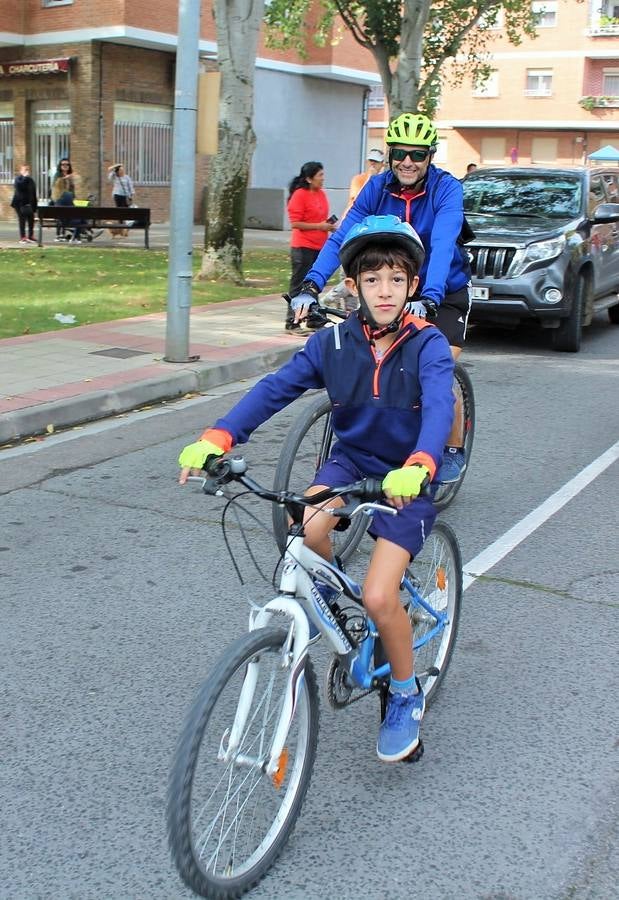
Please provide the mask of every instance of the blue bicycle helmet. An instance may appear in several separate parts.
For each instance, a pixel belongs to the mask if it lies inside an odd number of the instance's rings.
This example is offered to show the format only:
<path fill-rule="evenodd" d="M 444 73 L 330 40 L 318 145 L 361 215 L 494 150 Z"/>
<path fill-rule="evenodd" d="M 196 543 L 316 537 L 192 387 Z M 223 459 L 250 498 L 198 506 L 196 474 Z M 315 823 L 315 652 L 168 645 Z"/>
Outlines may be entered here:
<path fill-rule="evenodd" d="M 425 250 L 419 237 L 410 224 L 393 215 L 371 215 L 352 226 L 344 239 L 340 248 L 339 259 L 347 275 L 352 261 L 367 245 L 376 244 L 388 245 L 402 250 L 414 260 L 418 269 L 422 266 L 425 255 Z"/>

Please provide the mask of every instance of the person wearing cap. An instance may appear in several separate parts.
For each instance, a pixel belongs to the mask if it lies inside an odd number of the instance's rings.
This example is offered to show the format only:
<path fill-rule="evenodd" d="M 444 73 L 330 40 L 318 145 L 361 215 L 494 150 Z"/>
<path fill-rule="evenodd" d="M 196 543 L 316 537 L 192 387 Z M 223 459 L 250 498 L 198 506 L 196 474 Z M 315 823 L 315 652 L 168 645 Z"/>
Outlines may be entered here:
<path fill-rule="evenodd" d="M 359 309 L 335 327 L 316 331 L 293 357 L 276 372 L 264 377 L 228 412 L 179 454 L 180 483 L 185 484 L 191 472 L 201 471 L 208 461 L 247 441 L 256 428 L 307 390 L 325 388 L 332 404 L 332 426 L 336 439 L 329 457 L 306 492 L 308 496 L 367 477 L 380 479 L 387 502 L 398 511 L 393 515 L 376 510 L 368 529 L 375 542 L 363 588 L 363 604 L 377 627 L 392 670 L 386 714 L 378 734 L 377 753 L 382 762 L 398 762 L 416 753 L 420 743 L 419 730 L 425 707 L 424 693 L 414 671 L 411 622 L 401 603 L 399 590 L 404 570 L 419 553 L 437 515 L 432 499 L 421 491 L 434 478 L 453 417 L 453 359 L 446 338 L 424 319 L 407 313 L 407 303 L 415 293 L 425 253 L 421 240 L 411 226 L 393 215 L 370 215 L 350 228 L 340 248 L 339 259 L 346 273 L 348 287 L 359 296 Z M 339 520 L 315 507 L 307 507 L 304 525 L 305 544 L 333 564 L 330 533 Z M 318 580 L 314 585 L 328 605 L 337 592 Z M 342 506 L 345 500 L 336 497 L 325 505 Z"/>
<path fill-rule="evenodd" d="M 384 154 L 382 150 L 376 148 L 370 150 L 367 155 L 367 166 L 365 171 L 354 176 L 351 180 L 349 190 L 349 198 L 348 205 L 342 217 L 346 215 L 359 193 L 372 176 L 380 173 L 383 167 L 384 161 Z"/>
<path fill-rule="evenodd" d="M 416 315 L 429 317 L 448 339 L 454 358 L 458 358 L 464 343 L 471 303 L 470 294 L 471 270 L 465 242 L 474 236 L 464 218 L 462 183 L 450 173 L 435 166 L 432 161 L 438 145 L 438 130 L 426 115 L 407 112 L 390 121 L 385 140 L 389 150 L 387 171 L 369 179 L 335 232 L 328 239 L 305 278 L 297 296 L 290 298 L 291 307 L 300 319 L 307 311 L 316 319 L 318 299 L 321 291 L 339 264 L 339 251 L 350 229 L 369 215 L 392 214 L 411 224 L 420 237 L 426 252 L 425 260 L 419 272 L 419 285 L 412 306 Z M 444 484 L 458 481 L 466 466 L 463 417 L 457 408 L 453 430 L 446 444 L 439 479 Z"/>

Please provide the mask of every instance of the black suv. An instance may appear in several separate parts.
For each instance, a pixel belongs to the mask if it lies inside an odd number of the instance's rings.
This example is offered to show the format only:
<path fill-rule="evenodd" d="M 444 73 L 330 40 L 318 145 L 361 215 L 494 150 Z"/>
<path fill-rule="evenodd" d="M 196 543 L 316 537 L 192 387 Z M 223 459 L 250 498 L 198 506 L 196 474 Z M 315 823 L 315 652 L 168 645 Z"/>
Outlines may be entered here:
<path fill-rule="evenodd" d="M 479 169 L 464 180 L 464 210 L 476 237 L 468 245 L 472 270 L 472 322 L 509 325 L 532 319 L 551 330 L 555 350 L 577 352 L 580 347 L 582 325 L 589 325 L 594 312 L 606 308 L 612 323 L 619 325 L 619 168 L 514 168 Z"/>

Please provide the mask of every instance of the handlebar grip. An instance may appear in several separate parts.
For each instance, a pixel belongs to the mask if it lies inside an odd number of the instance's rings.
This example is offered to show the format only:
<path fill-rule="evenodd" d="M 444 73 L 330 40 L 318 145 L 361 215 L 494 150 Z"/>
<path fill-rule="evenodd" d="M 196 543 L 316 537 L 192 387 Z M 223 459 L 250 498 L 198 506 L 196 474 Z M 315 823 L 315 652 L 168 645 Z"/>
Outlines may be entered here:
<path fill-rule="evenodd" d="M 228 474 L 229 470 L 229 460 L 225 459 L 220 456 L 209 456 L 205 461 L 204 468 L 210 477 L 219 479 Z"/>

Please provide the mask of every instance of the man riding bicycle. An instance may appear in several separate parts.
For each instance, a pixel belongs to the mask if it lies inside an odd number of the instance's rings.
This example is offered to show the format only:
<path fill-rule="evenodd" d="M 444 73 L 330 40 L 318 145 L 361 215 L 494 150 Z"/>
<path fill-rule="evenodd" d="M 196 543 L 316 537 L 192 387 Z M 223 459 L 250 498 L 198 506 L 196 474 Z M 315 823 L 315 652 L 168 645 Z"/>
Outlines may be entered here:
<path fill-rule="evenodd" d="M 469 292 L 471 273 L 467 252 L 463 244 L 467 227 L 464 218 L 462 184 L 453 176 L 431 164 L 438 142 L 437 130 L 427 116 L 405 112 L 390 123 L 386 137 L 389 150 L 387 171 L 369 179 L 338 228 L 328 239 L 308 273 L 297 295 L 292 298 L 292 309 L 309 311 L 313 305 L 312 318 L 316 320 L 316 306 L 320 292 L 339 264 L 339 251 L 351 228 L 367 216 L 392 214 L 411 224 L 421 239 L 427 254 L 419 273 L 419 283 L 411 309 L 414 314 L 432 320 L 448 339 L 454 358 L 458 358 L 464 343 L 471 302 Z M 461 417 L 457 408 L 454 425 L 447 440 L 438 480 L 447 483 L 458 481 L 466 465 Z"/>

